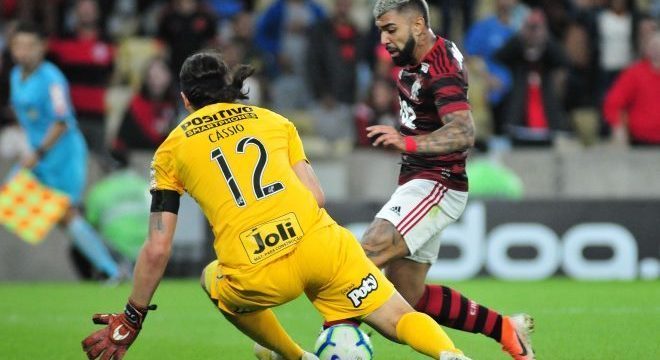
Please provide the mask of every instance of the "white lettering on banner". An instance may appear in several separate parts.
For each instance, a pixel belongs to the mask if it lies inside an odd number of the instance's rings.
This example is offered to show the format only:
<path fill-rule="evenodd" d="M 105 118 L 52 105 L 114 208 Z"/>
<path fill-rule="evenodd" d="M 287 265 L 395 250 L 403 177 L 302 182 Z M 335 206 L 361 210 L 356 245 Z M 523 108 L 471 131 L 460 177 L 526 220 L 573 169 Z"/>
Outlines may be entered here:
<path fill-rule="evenodd" d="M 453 245 L 459 249 L 459 257 L 450 259 L 440 259 L 431 267 L 428 278 L 439 280 L 460 280 L 475 277 L 484 267 L 492 275 L 498 278 L 510 280 L 537 280 L 552 276 L 561 268 L 566 275 L 576 279 L 605 280 L 636 279 L 639 275 L 646 279 L 657 279 L 660 275 L 660 260 L 649 258 L 639 262 L 637 242 L 632 233 L 622 225 L 614 223 L 578 223 L 567 230 L 561 237 L 546 225 L 539 223 L 506 223 L 493 228 L 490 233 L 486 232 L 487 217 L 485 204 L 481 202 L 472 202 L 467 207 L 460 220 L 446 228 L 442 234 L 442 246 Z M 584 257 L 583 250 L 589 247 L 609 247 L 614 255 L 608 259 L 590 259 Z M 508 251 L 514 247 L 531 247 L 537 252 L 533 259 L 514 259 L 509 256 Z M 347 226 L 360 239 L 369 223 L 354 223 Z"/>
<path fill-rule="evenodd" d="M 559 266 L 561 253 L 559 240 L 556 234 L 549 228 L 541 224 L 521 223 L 511 223 L 498 226 L 492 230 L 488 238 L 487 245 L 488 246 L 486 267 L 489 273 L 499 278 L 515 280 L 532 280 L 543 279 L 553 276 Z M 508 255 L 508 249 L 518 246 L 525 246 L 535 248 L 538 254 L 533 259 L 511 259 Z"/>
<path fill-rule="evenodd" d="M 634 236 L 625 228 L 617 224 L 605 223 L 590 223 L 577 225 L 568 230 L 563 237 L 563 256 L 564 260 L 563 267 L 564 272 L 571 277 L 579 279 L 600 280 L 618 279 L 627 280 L 637 278 L 637 266 L 638 250 Z M 602 246 L 612 248 L 613 255 L 610 259 L 600 260 L 594 260 L 584 259 L 583 250 L 590 246 Z"/>

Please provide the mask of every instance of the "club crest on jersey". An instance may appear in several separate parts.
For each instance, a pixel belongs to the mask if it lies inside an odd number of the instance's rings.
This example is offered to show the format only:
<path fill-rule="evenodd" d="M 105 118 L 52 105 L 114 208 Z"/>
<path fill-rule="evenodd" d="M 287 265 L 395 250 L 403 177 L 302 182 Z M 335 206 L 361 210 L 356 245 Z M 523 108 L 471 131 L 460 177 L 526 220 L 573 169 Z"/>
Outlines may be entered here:
<path fill-rule="evenodd" d="M 421 68 L 420 68 L 423 73 L 428 73 L 428 71 L 430 67 L 428 63 L 421 63 Z"/>
<path fill-rule="evenodd" d="M 363 278 L 359 287 L 351 289 L 346 295 L 351 301 L 354 307 L 357 308 L 361 305 L 363 300 L 372 292 L 378 289 L 378 283 L 374 275 L 370 273 L 367 277 Z"/>

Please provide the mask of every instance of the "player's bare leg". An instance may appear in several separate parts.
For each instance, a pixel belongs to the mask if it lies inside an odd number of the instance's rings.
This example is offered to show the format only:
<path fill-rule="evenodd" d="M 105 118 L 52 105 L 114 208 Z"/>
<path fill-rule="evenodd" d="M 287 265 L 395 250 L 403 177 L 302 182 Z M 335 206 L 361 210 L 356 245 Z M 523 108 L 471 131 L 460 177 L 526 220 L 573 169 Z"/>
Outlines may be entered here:
<path fill-rule="evenodd" d="M 385 268 L 385 274 L 390 281 L 394 284 L 397 290 L 409 304 L 417 304 L 424 294 L 425 290 L 425 285 L 426 276 L 430 268 L 430 264 L 416 262 L 405 258 L 398 258 L 390 261 Z"/>
<path fill-rule="evenodd" d="M 451 288 L 440 285 L 424 284 L 430 264 L 419 263 L 405 258 L 409 253 L 404 240 L 393 224 L 386 220 L 377 218 L 372 223 L 362 239 L 362 246 L 369 258 L 379 267 L 385 267 L 385 274 L 408 303 L 414 306 L 415 310 L 428 314 L 441 325 L 464 331 L 483 334 L 501 343 L 504 350 L 517 360 L 534 359 L 529 333 L 533 331 L 533 319 L 528 315 L 524 314 L 508 317 L 479 304 Z"/>
<path fill-rule="evenodd" d="M 447 360 L 469 360 L 456 348 L 451 340 L 438 324 L 426 314 L 414 311 L 410 305 L 396 292 L 389 300 L 376 310 L 362 319 L 384 336 L 393 341 L 406 344 L 421 353 L 436 359 Z"/>
<path fill-rule="evenodd" d="M 377 267 L 382 268 L 393 259 L 402 258 L 409 255 L 409 251 L 401 235 L 389 221 L 382 219 L 376 218 L 370 225 L 362 239 L 361 244 L 366 254 Z"/>
<path fill-rule="evenodd" d="M 295 343 L 280 324 L 272 310 L 268 309 L 243 314 L 229 314 L 222 312 L 226 319 L 242 332 L 259 344 L 278 353 L 286 360 L 301 360 L 306 352 Z"/>

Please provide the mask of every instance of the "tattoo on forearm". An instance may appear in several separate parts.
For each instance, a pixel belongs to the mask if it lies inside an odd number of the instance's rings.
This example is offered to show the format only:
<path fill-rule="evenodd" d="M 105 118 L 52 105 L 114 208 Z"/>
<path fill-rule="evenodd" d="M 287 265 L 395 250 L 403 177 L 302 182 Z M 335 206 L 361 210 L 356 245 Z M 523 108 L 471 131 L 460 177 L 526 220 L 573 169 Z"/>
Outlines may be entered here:
<path fill-rule="evenodd" d="M 458 151 L 465 151 L 474 145 L 474 126 L 470 112 L 465 112 L 457 112 L 446 115 L 443 119 L 445 125 L 439 129 L 426 135 L 417 136 L 416 139 L 419 153 L 446 154 Z"/>
<path fill-rule="evenodd" d="M 162 213 L 160 212 L 156 212 L 158 213 L 152 213 L 151 218 L 151 230 L 159 232 L 161 232 L 164 230 L 164 226 L 162 218 Z"/>

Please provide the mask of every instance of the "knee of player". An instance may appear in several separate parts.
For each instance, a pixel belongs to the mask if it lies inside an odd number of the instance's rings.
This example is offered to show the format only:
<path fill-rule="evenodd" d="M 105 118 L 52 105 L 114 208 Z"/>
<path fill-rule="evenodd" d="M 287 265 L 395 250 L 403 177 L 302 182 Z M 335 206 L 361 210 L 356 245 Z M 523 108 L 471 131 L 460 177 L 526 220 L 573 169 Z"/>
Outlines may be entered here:
<path fill-rule="evenodd" d="M 377 220 L 371 225 L 362 238 L 361 242 L 363 247 L 372 249 L 389 247 L 395 243 L 396 236 L 400 236 L 394 226 L 389 222 L 382 220 Z"/>

